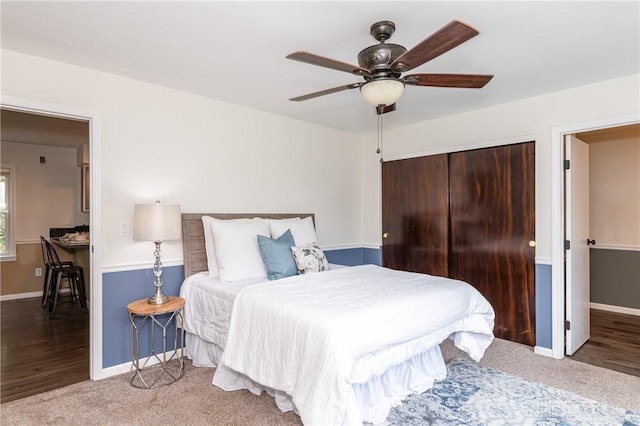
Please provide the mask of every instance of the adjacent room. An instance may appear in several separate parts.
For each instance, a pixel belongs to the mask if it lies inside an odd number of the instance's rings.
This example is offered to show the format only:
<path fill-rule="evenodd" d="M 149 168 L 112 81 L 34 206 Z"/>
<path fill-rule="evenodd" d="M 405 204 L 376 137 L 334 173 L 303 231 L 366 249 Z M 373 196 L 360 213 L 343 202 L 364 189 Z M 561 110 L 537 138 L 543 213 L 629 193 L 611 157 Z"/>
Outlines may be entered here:
<path fill-rule="evenodd" d="M 590 304 L 589 315 L 589 339 L 572 354 L 572 358 L 619 371 L 638 376 L 640 371 L 637 343 L 640 324 L 636 312 L 640 305 L 640 252 L 636 249 L 640 230 L 640 191 L 638 187 L 640 180 L 640 125 L 634 124 L 574 134 L 588 148 L 588 190 L 580 194 L 579 198 L 588 200 L 588 208 L 580 208 L 575 215 L 588 217 L 588 259 L 580 259 L 580 265 L 589 275 L 583 278 L 579 277 L 575 281 L 584 280 L 589 283 Z"/>
<path fill-rule="evenodd" d="M 9 213 L 18 212 L 14 218 L 9 217 L 11 226 L 5 227 L 4 251 L 15 243 L 15 260 L 4 260 L 1 271 L 1 336 L 5 347 L 20 348 L 5 352 L 2 358 L 1 397 L 4 402 L 89 379 L 89 316 L 78 297 L 72 297 L 67 270 L 60 280 L 59 298 L 52 298 L 47 288 L 49 278 L 53 275 L 52 264 L 47 258 L 47 247 L 66 266 L 73 265 L 82 277 L 84 294 L 83 300 L 90 300 L 91 276 L 89 256 L 89 129 L 88 122 L 6 110 L 2 110 L 0 125 L 1 140 L 0 157 L 9 174 L 3 175 L 5 200 L 9 201 Z M 48 360 L 43 369 L 43 357 Z"/>
<path fill-rule="evenodd" d="M 568 425 L 590 420 L 605 424 L 640 424 L 640 269 L 640 3 L 632 1 L 556 2 L 201 1 L 45 2 L 1 2 L 0 261 L 1 420 L 3 424 L 149 424 L 177 418 L 184 424 L 290 425 L 309 424 L 537 424 L 552 415 Z"/>

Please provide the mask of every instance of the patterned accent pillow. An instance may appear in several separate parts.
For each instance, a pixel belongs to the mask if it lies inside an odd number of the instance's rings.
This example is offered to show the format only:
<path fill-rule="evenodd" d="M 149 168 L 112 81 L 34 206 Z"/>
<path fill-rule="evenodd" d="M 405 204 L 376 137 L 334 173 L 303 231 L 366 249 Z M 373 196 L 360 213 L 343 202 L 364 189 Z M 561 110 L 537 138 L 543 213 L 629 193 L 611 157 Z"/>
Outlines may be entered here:
<path fill-rule="evenodd" d="M 315 243 L 305 246 L 298 246 L 290 247 L 299 273 L 300 274 L 320 272 L 329 270 L 329 264 L 323 252 L 317 244 Z"/>

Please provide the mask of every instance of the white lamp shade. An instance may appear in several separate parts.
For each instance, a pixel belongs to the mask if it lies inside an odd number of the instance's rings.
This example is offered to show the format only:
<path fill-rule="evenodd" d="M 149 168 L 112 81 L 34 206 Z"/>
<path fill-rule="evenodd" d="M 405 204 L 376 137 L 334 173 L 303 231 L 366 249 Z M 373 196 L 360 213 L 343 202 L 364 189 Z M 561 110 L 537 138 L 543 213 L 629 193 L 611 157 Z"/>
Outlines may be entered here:
<path fill-rule="evenodd" d="M 370 81 L 361 86 L 360 90 L 365 100 L 374 107 L 378 107 L 380 105 L 388 106 L 394 104 L 399 99 L 403 92 L 404 88 L 404 83 L 398 79 L 378 79 Z"/>
<path fill-rule="evenodd" d="M 163 205 L 159 204 L 136 204 L 134 210 L 134 223 L 133 236 L 134 240 L 138 240 L 159 242 L 180 239 L 181 237 L 181 214 L 179 205 Z"/>

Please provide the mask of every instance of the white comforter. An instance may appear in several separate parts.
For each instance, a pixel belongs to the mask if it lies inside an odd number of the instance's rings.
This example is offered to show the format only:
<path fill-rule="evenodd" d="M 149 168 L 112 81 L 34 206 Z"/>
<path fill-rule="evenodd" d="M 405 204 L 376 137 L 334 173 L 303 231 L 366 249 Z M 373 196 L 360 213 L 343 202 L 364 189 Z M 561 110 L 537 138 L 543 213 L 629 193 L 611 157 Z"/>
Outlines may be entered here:
<path fill-rule="evenodd" d="M 371 378 L 439 343 L 451 335 L 456 345 L 478 360 L 493 339 L 494 311 L 488 302 L 471 286 L 460 281 L 420 274 L 397 271 L 370 265 L 356 267 L 291 277 L 245 288 L 238 293 L 233 309 L 227 344 L 221 362 L 223 366 L 247 376 L 262 385 L 289 394 L 296 410 L 305 424 L 322 425 L 336 425 L 363 422 L 361 410 L 353 389 L 355 383 L 364 383 Z M 224 383 L 216 383 L 217 371 L 213 382 L 228 390 Z"/>
<path fill-rule="evenodd" d="M 209 277 L 208 272 L 200 272 L 186 278 L 180 290 L 180 296 L 186 299 L 182 322 L 179 327 L 187 332 L 195 335 L 206 342 L 215 344 L 221 348 L 225 348 L 233 304 L 237 294 L 244 288 L 262 282 L 268 282 L 267 278 L 250 279 L 233 282 L 224 282 L 216 278 Z"/>

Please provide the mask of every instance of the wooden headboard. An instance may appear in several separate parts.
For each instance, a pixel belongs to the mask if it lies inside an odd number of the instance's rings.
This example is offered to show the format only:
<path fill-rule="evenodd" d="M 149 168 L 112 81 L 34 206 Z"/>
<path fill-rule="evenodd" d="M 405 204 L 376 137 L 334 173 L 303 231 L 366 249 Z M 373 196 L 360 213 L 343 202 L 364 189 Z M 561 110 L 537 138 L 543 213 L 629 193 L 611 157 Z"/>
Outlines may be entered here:
<path fill-rule="evenodd" d="M 208 270 L 208 266 L 205 246 L 204 231 L 202 220 L 202 216 L 210 216 L 219 219 L 227 220 L 228 219 L 251 218 L 258 217 L 268 219 L 279 219 L 299 217 L 303 218 L 311 216 L 315 225 L 315 219 L 314 214 L 303 213 L 291 214 L 250 214 L 234 213 L 230 214 L 218 213 L 183 213 L 182 217 L 183 249 L 185 278 L 195 273 Z"/>

